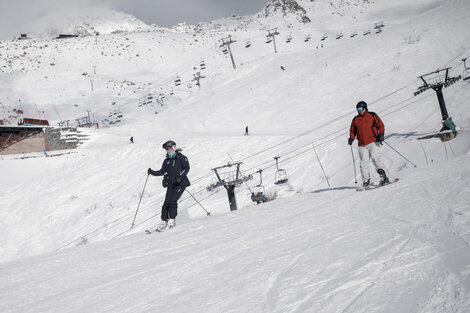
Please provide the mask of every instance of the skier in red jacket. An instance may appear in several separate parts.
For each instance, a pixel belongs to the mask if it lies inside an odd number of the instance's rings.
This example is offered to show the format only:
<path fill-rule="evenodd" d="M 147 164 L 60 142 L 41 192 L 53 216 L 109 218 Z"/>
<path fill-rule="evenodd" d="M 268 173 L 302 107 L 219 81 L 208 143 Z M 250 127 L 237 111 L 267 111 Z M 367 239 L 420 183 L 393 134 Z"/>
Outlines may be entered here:
<path fill-rule="evenodd" d="M 366 189 L 370 184 L 370 160 L 373 163 L 380 177 L 380 185 L 387 184 L 389 180 L 384 170 L 385 166 L 381 158 L 380 147 L 384 139 L 385 126 L 380 118 L 376 113 L 368 111 L 366 102 L 360 100 L 356 106 L 358 114 L 352 121 L 350 129 L 350 136 L 348 142 L 351 146 L 356 137 L 358 140 L 358 148 L 360 160 L 360 166 L 363 185 Z"/>

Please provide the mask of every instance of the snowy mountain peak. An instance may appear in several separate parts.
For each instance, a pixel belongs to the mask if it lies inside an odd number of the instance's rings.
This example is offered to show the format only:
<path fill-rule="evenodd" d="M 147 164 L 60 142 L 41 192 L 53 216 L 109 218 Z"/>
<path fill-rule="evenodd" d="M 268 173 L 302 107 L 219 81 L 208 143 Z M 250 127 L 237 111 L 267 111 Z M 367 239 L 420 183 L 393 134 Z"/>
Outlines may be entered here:
<path fill-rule="evenodd" d="M 261 18 L 267 18 L 272 17 L 285 19 L 289 17 L 295 17 L 295 20 L 303 24 L 314 22 L 322 24 L 329 24 L 343 21 L 355 20 L 368 11 L 377 0 L 270 0 L 258 15 Z"/>
<path fill-rule="evenodd" d="M 185 33 L 190 32 L 194 32 L 196 28 L 196 26 L 189 24 L 185 22 L 181 22 L 173 26 L 172 29 L 173 30 L 177 32 Z"/>
<path fill-rule="evenodd" d="M 297 1 L 293 0 L 271 0 L 265 7 L 261 13 L 257 16 L 262 16 L 267 17 L 271 16 L 277 13 L 277 12 L 281 12 L 283 16 L 290 14 L 296 15 L 299 21 L 303 23 L 307 23 L 311 22 L 310 18 L 306 16 L 306 11 L 303 7 L 299 5 Z"/>
<path fill-rule="evenodd" d="M 124 13 L 104 8 L 92 7 L 86 7 L 75 10 L 56 10 L 44 16 L 33 25 L 34 31 L 31 32 L 34 37 L 45 38 L 54 37 L 61 33 L 83 36 L 114 33 L 121 32 L 131 32 L 142 31 L 151 29 L 151 26 L 148 25 L 129 14 Z"/>

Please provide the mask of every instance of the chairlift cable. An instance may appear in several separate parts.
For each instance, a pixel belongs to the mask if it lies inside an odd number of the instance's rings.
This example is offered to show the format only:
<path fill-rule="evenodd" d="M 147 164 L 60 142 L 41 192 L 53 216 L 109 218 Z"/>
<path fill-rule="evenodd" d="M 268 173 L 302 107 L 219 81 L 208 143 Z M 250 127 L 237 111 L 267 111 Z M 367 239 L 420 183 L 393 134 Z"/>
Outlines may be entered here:
<path fill-rule="evenodd" d="M 333 132 L 314 141 L 304 145 L 301 148 L 297 149 L 293 152 L 289 152 L 281 156 L 284 160 L 286 162 L 298 156 L 308 152 L 313 149 L 309 145 L 321 146 L 325 144 L 333 141 L 343 136 L 345 131 L 349 130 L 349 127 L 344 127 Z M 383 116 L 387 116 L 398 111 L 403 109 L 411 105 L 422 101 L 433 95 L 431 94 L 425 97 L 422 97 L 414 101 L 392 111 L 381 115 Z M 253 170 L 257 168 L 270 169 L 268 168 L 274 167 L 274 165 L 263 167 L 265 164 L 272 163 L 267 161 L 261 164 L 256 165 L 247 170 L 247 172 L 255 173 Z M 395 107 L 415 97 L 411 97 L 398 103 L 384 110 L 385 111 L 391 108 L 391 107 Z M 339 134 L 327 140 L 322 140 L 334 135 L 337 134 Z"/>
<path fill-rule="evenodd" d="M 328 121 L 325 123 L 321 125 L 303 132 L 288 139 L 284 140 L 277 144 L 269 147 L 258 152 L 241 159 L 241 161 L 243 161 L 251 158 L 260 154 L 268 151 L 285 144 L 292 141 L 294 139 L 296 139 L 322 128 L 325 126 L 329 125 L 346 117 L 350 116 L 351 112 L 347 112 L 347 113 Z M 419 80 L 415 79 L 412 83 L 409 83 L 402 87 L 382 97 L 371 102 L 370 101 L 371 104 L 379 102 L 392 95 L 400 91 L 409 87 Z"/>

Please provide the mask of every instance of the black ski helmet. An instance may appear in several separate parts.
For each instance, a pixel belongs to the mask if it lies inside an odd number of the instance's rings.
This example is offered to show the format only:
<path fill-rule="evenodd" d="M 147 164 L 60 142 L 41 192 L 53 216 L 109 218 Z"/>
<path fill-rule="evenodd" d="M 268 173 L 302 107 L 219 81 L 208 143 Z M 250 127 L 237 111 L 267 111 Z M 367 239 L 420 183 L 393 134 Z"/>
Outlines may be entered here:
<path fill-rule="evenodd" d="M 162 145 L 163 149 L 168 150 L 168 149 L 173 147 L 177 145 L 176 144 L 174 141 L 170 140 L 169 140 Z"/>
<path fill-rule="evenodd" d="M 361 101 L 357 103 L 356 108 L 356 109 L 360 108 L 364 108 L 362 109 L 367 110 L 367 103 L 365 101 Z"/>

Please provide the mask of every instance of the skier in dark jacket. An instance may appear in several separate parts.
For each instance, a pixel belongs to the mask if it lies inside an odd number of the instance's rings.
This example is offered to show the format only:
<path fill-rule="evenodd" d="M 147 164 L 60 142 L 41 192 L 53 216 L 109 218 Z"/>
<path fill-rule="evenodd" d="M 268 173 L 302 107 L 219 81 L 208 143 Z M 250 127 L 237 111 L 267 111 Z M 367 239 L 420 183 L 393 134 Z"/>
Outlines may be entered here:
<path fill-rule="evenodd" d="M 176 226 L 175 221 L 177 214 L 177 202 L 185 190 L 190 184 L 189 180 L 187 176 L 190 168 L 187 157 L 182 154 L 181 149 L 177 149 L 175 141 L 169 140 L 163 144 L 163 149 L 166 149 L 167 155 L 160 170 L 155 171 L 150 168 L 148 170 L 148 175 L 159 176 L 164 175 L 163 186 L 168 188 L 167 189 L 165 200 L 162 207 L 161 216 L 162 222 L 158 225 L 156 230 L 160 231 L 166 228 L 170 228 Z"/>

